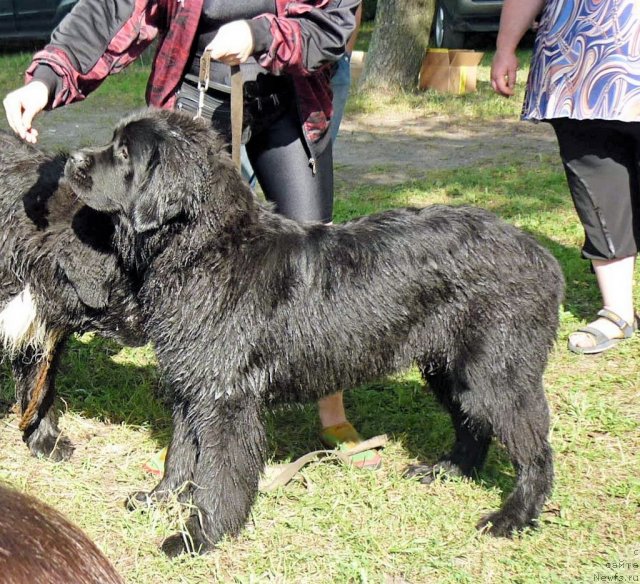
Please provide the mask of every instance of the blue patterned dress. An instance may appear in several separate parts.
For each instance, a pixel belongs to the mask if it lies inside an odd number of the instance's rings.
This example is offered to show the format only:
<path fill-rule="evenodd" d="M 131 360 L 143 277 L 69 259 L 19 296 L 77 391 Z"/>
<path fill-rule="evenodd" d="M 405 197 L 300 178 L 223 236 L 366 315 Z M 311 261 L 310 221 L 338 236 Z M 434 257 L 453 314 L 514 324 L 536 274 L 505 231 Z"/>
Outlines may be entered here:
<path fill-rule="evenodd" d="M 548 0 L 545 6 L 536 40 L 523 110 L 523 119 L 536 120 L 559 118 L 640 121 L 640 0 Z"/>

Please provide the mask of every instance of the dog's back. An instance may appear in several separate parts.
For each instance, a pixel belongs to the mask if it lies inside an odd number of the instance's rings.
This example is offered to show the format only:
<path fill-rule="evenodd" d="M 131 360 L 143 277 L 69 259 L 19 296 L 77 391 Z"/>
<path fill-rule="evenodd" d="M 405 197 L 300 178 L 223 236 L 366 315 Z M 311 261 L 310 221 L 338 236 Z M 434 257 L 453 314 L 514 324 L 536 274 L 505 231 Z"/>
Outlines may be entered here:
<path fill-rule="evenodd" d="M 419 209 L 407 208 L 382 212 L 337 225 L 299 225 L 264 210 L 265 229 L 252 237 L 251 245 L 240 246 L 225 263 L 224 282 L 218 282 L 212 265 L 215 310 L 225 313 L 228 321 L 252 304 L 252 327 L 246 331 L 246 342 L 256 361 L 272 367 L 276 379 L 281 371 L 286 380 L 298 379 L 308 394 L 323 391 L 327 376 L 348 387 L 411 365 L 416 358 L 429 356 L 434 367 L 448 368 L 456 355 L 462 355 L 482 338 L 489 350 L 505 354 L 535 346 L 540 357 L 530 363 L 541 372 L 556 334 L 559 307 L 564 289 L 562 272 L 555 258 L 531 236 L 503 221 L 491 213 L 478 208 L 435 205 Z M 516 347 L 508 349 L 509 340 L 520 334 L 530 337 Z M 313 374 L 301 380 L 294 372 L 306 369 Z M 333 331 L 330 337 L 318 334 L 319 330 Z M 296 400 L 299 393 L 291 388 L 289 395 Z M 206 295 L 204 288 L 194 294 Z"/>

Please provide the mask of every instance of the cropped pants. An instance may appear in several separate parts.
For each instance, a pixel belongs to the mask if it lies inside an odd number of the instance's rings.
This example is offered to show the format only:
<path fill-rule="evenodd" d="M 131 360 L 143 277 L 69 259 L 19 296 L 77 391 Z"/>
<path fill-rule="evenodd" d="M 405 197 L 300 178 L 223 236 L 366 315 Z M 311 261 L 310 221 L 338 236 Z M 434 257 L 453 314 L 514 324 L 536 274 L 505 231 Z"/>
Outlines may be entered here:
<path fill-rule="evenodd" d="M 550 121 L 556 133 L 569 187 L 576 210 L 585 232 L 585 240 L 582 250 L 583 257 L 590 259 L 616 259 L 637 255 L 640 245 L 640 122 L 627 122 L 603 120 L 578 120 L 563 118 Z"/>

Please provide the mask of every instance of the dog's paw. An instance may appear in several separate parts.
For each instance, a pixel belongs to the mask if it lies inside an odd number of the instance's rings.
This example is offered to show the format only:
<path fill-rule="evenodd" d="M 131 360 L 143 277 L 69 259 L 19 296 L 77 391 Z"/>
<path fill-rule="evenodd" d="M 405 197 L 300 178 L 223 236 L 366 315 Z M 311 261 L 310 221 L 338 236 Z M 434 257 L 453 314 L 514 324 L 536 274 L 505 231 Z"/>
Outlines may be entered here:
<path fill-rule="evenodd" d="M 476 524 L 476 528 L 483 533 L 491 535 L 495 537 L 503 537 L 510 538 L 526 527 L 535 527 L 535 523 L 525 521 L 521 516 L 514 516 L 503 511 L 498 511 L 485 516 Z"/>
<path fill-rule="evenodd" d="M 185 531 L 173 535 L 164 540 L 161 546 L 162 551 L 168 556 L 172 558 L 182 554 L 201 555 L 214 548 L 207 540 L 202 531 L 199 520 L 197 516 L 191 516 L 187 521 Z"/>
<path fill-rule="evenodd" d="M 61 435 L 57 436 L 48 436 L 34 440 L 28 441 L 28 445 L 31 452 L 36 457 L 49 459 L 54 462 L 59 462 L 69 460 L 74 452 L 75 448 L 69 439 Z"/>
<path fill-rule="evenodd" d="M 137 491 L 133 493 L 126 499 L 125 504 L 126 509 L 130 511 L 134 511 L 140 509 L 146 509 L 150 507 L 154 504 L 154 498 L 150 492 L 144 491 Z"/>
<path fill-rule="evenodd" d="M 190 492 L 184 489 L 180 491 L 175 491 L 164 489 L 160 489 L 159 485 L 151 491 L 137 491 L 128 496 L 125 502 L 125 506 L 129 511 L 148 508 L 157 503 L 164 503 L 176 500 L 179 502 L 185 502 L 188 498 Z"/>
<path fill-rule="evenodd" d="M 403 478 L 415 478 L 422 484 L 431 484 L 436 480 L 454 477 L 463 476 L 461 469 L 456 465 L 449 461 L 442 461 L 434 464 L 421 463 L 410 465 L 406 468 L 403 474 Z"/>
<path fill-rule="evenodd" d="M 183 554 L 199 555 L 204 553 L 209 550 L 203 544 L 196 544 L 188 534 L 181 533 L 177 533 L 165 539 L 161 545 L 161 549 L 168 557 L 173 558 Z"/>
<path fill-rule="evenodd" d="M 181 533 L 177 533 L 165 539 L 161 545 L 161 549 L 168 557 L 173 558 L 186 553 L 194 553 L 188 548 L 191 547 L 187 544 L 188 536 Z"/>

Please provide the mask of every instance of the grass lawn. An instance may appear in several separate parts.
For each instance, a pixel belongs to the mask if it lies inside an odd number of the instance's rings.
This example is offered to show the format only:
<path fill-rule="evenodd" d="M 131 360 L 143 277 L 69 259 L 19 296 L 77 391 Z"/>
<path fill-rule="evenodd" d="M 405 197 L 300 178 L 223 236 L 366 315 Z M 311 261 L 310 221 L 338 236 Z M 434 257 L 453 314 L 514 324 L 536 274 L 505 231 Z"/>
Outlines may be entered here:
<path fill-rule="evenodd" d="M 259 498 L 244 532 L 204 557 L 185 557 L 169 562 L 157 548 L 162 539 L 180 527 L 182 514 L 176 504 L 145 512 L 126 512 L 122 503 L 130 491 L 152 487 L 155 481 L 141 469 L 144 462 L 170 439 L 170 413 L 154 395 L 160 385 L 153 350 L 122 348 L 89 334 L 72 340 L 59 377 L 61 426 L 78 447 L 71 462 L 56 464 L 31 458 L 20 439 L 15 415 L 7 414 L 0 425 L 0 478 L 50 503 L 83 528 L 92 537 L 130 584 L 229 582 L 244 583 L 492 583 L 640 581 L 640 339 L 634 339 L 601 356 L 583 358 L 566 351 L 566 335 L 592 318 L 600 304 L 590 267 L 578 256 L 583 234 L 570 202 L 560 165 L 555 157 L 541 156 L 525 160 L 515 152 L 511 161 L 468 167 L 462 156 L 457 170 L 435 170 L 422 180 L 385 186 L 337 187 L 335 221 L 399 205 L 472 204 L 485 207 L 535 235 L 559 259 L 567 279 L 567 293 L 561 316 L 561 331 L 545 377 L 552 416 L 551 442 L 555 452 L 556 488 L 542 515 L 539 529 L 505 541 L 478 535 L 473 525 L 485 511 L 497 508 L 514 483 L 514 471 L 500 446 L 492 447 L 487 464 L 477 480 L 440 481 L 428 488 L 402 478 L 403 467 L 417 459 L 434 460 L 449 447 L 453 437 L 449 421 L 412 370 L 344 394 L 351 419 L 366 437 L 386 432 L 391 438 L 381 471 L 363 472 L 328 462 L 308 466 L 291 485 Z M 347 115 L 398 109 L 416 111 L 416 115 L 487 121 L 517 117 L 523 93 L 508 101 L 494 96 L 488 85 L 489 53 L 481 63 L 478 93 L 457 97 L 427 93 L 399 95 L 352 95 Z M 271 461 L 283 462 L 320 447 L 315 406 L 271 412 L 268 420 Z M 148 66 L 143 63 L 114 78 L 75 110 L 79 118 L 90 109 L 121 109 L 123 113 L 141 104 Z M 0 94 L 18 86 L 29 55 L 0 55 Z M 0 401 L 8 412 L 13 399 L 13 385 L 5 366 L 0 369 Z"/>

